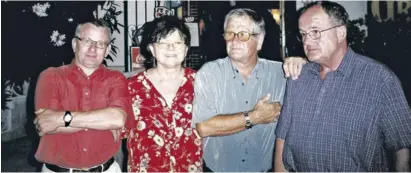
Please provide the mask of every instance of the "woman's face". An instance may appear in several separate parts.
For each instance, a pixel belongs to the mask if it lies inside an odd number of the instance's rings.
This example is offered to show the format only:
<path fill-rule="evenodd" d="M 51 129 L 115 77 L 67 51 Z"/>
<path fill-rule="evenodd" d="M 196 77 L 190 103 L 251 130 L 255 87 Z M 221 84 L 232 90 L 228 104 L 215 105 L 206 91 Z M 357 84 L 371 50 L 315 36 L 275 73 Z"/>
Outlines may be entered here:
<path fill-rule="evenodd" d="M 161 39 L 156 43 L 151 44 L 150 43 L 149 48 L 155 58 L 157 62 L 157 67 L 172 68 L 181 67 L 183 61 L 187 54 L 188 48 L 184 43 L 184 41 L 178 30 L 175 30 L 175 31 L 171 33 L 165 37 Z"/>

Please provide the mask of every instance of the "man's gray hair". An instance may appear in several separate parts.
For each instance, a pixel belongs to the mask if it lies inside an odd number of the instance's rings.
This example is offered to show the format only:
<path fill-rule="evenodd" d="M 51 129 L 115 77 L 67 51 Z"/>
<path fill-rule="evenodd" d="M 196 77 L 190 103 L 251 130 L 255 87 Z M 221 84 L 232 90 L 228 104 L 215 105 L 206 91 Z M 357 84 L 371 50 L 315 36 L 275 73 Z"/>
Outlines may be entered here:
<path fill-rule="evenodd" d="M 258 13 L 253 10 L 245 8 L 237 8 L 239 9 L 234 9 L 232 10 L 226 15 L 224 25 L 224 30 L 226 29 L 228 21 L 229 20 L 234 17 L 241 17 L 248 16 L 252 22 L 253 29 L 253 33 L 256 33 L 265 35 L 265 23 L 263 19 Z"/>
<path fill-rule="evenodd" d="M 108 42 L 111 42 L 111 30 L 109 26 L 106 21 L 105 21 L 102 19 L 96 19 L 96 20 L 88 22 L 81 23 L 77 25 L 75 32 L 75 37 L 79 37 L 80 38 L 82 27 L 86 24 L 91 24 L 97 27 L 103 27 L 107 30 L 108 36 Z"/>

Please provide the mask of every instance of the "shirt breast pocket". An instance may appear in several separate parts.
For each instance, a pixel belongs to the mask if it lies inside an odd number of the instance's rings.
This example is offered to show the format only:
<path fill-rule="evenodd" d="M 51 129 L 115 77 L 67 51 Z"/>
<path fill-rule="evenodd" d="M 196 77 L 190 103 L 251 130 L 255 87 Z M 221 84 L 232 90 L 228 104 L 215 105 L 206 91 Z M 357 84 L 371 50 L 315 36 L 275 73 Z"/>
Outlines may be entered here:
<path fill-rule="evenodd" d="M 343 116 L 348 119 L 353 119 L 353 118 L 358 121 L 364 121 L 365 119 L 366 114 L 369 113 L 370 108 L 369 107 L 370 105 L 367 106 L 367 102 L 366 104 L 365 101 L 357 99 L 344 99 L 338 104 L 337 108 L 339 117 L 340 116 Z"/>
<path fill-rule="evenodd" d="M 357 100 L 357 102 L 351 101 L 342 101 L 340 105 L 337 109 L 338 114 L 336 115 L 339 117 L 336 117 L 339 121 L 344 123 L 344 126 L 349 127 L 354 130 L 357 131 L 357 134 L 362 134 L 362 132 L 367 130 L 366 127 L 368 127 L 368 123 L 370 123 L 370 110 L 369 106 L 365 106 L 367 104 Z"/>
<path fill-rule="evenodd" d="M 94 101 L 93 107 L 97 108 L 95 109 L 100 109 L 108 107 L 110 103 L 109 97 L 107 93 L 105 92 L 98 92 L 100 93 L 96 93 L 95 97 L 92 98 L 93 103 Z"/>

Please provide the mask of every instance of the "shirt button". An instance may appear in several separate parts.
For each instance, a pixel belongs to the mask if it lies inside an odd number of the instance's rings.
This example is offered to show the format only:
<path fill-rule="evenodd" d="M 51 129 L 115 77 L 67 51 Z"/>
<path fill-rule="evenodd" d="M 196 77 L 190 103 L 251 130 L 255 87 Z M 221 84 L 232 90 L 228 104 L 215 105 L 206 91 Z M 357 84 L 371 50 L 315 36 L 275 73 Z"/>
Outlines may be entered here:
<path fill-rule="evenodd" d="M 85 95 L 88 95 L 90 93 L 86 92 Z"/>
<path fill-rule="evenodd" d="M 87 80 L 91 79 L 89 78 L 91 77 L 87 77 Z"/>
<path fill-rule="evenodd" d="M 88 131 L 88 129 L 85 129 L 85 131 Z"/>
<path fill-rule="evenodd" d="M 245 162 L 245 159 L 242 159 L 242 162 Z"/>
<path fill-rule="evenodd" d="M 242 83 L 242 87 L 243 86 L 246 84 Z"/>
<path fill-rule="evenodd" d="M 82 151 L 87 152 L 87 149 L 85 148 L 82 149 L 84 150 Z"/>
<path fill-rule="evenodd" d="M 245 101 L 246 104 L 248 104 L 248 101 Z"/>

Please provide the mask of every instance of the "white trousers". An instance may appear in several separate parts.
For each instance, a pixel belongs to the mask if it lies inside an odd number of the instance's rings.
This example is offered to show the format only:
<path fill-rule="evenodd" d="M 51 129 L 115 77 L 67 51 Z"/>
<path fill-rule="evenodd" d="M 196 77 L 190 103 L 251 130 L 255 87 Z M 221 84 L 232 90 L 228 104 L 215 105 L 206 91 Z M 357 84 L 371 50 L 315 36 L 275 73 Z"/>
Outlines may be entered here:
<path fill-rule="evenodd" d="M 105 171 L 103 172 L 116 172 L 121 173 L 122 171 L 120 166 L 115 160 L 110 167 Z M 41 171 L 42 172 L 54 172 L 50 170 L 45 166 L 45 165 L 44 163 Z M 72 173 L 72 170 L 74 169 L 70 169 L 70 173 Z"/>

